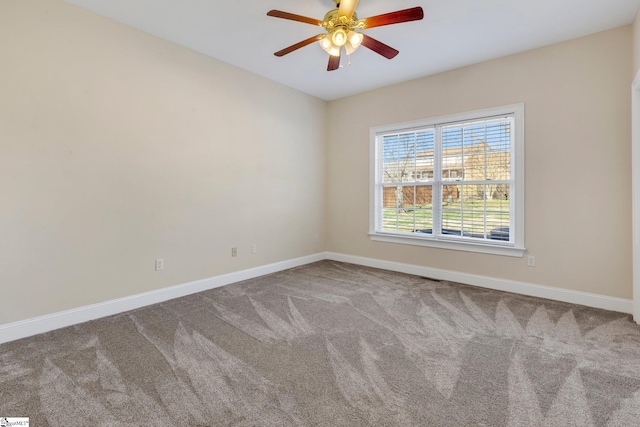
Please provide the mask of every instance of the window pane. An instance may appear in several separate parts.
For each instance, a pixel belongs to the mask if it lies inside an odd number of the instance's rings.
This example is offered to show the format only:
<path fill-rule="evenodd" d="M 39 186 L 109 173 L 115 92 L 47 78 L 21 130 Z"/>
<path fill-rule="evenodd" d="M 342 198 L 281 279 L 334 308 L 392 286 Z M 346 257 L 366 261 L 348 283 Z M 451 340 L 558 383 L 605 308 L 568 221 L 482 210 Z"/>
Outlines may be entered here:
<path fill-rule="evenodd" d="M 402 196 L 402 205 L 396 205 L 397 208 L 432 208 L 432 186 L 426 186 L 422 185 L 420 186 L 405 186 L 401 187 Z"/>
<path fill-rule="evenodd" d="M 510 180 L 511 132 L 511 122 L 508 120 L 501 121 L 487 124 L 486 131 L 487 152 L 486 155 L 486 169 L 487 179 L 494 180 Z"/>
<path fill-rule="evenodd" d="M 399 180 L 403 182 L 415 181 L 416 163 L 416 141 L 415 134 L 411 133 L 412 134 L 403 134 L 399 136 L 399 141 L 398 150 L 399 154 L 398 159 Z"/>
<path fill-rule="evenodd" d="M 466 147 L 464 153 L 464 180 L 471 181 L 480 181 L 485 179 L 485 158 L 484 147 L 480 146 L 472 146 L 470 147 Z"/>
<path fill-rule="evenodd" d="M 383 207 L 388 208 L 392 207 L 394 208 L 398 206 L 397 201 L 397 187 L 393 186 L 394 187 L 383 187 Z"/>
<path fill-rule="evenodd" d="M 454 235 L 479 239 L 502 240 L 509 241 L 509 213 L 508 186 L 503 184 L 474 184 L 470 185 L 442 185 L 442 235 Z"/>
<path fill-rule="evenodd" d="M 404 186 L 403 188 L 402 186 L 403 202 L 402 207 L 405 208 L 414 208 L 415 206 L 414 199 L 415 201 L 415 187 L 413 186 Z"/>
<path fill-rule="evenodd" d="M 433 226 L 433 213 L 431 209 L 420 209 L 416 210 L 415 217 L 416 215 L 415 232 L 428 234 L 432 234 Z"/>
<path fill-rule="evenodd" d="M 414 210 L 400 209 L 398 215 L 398 230 L 396 231 L 408 233 L 413 233 L 415 229 L 415 219 Z"/>
<path fill-rule="evenodd" d="M 383 207 L 388 208 L 396 208 L 401 209 L 406 207 L 411 208 L 415 207 L 415 186 L 385 186 L 383 189 Z"/>
<path fill-rule="evenodd" d="M 489 184 L 486 186 L 487 190 L 487 194 L 488 198 L 486 202 L 487 204 L 487 210 L 509 211 L 510 207 L 509 184 Z"/>
<path fill-rule="evenodd" d="M 389 135 L 383 137 L 383 182 L 395 182 L 399 181 L 398 162 L 399 148 L 398 135 Z"/>
<path fill-rule="evenodd" d="M 491 212 L 487 214 L 487 227 L 488 239 L 493 240 L 510 241 L 510 235 L 509 231 L 510 223 L 510 216 L 509 212 Z"/>
<path fill-rule="evenodd" d="M 510 180 L 511 132 L 511 118 L 495 120 L 481 120 L 476 122 L 442 127 L 442 181 L 485 181 L 481 184 L 463 185 L 442 185 L 442 235 L 455 235 L 483 239 L 509 239 L 509 185 L 505 183 L 492 183 L 491 181 Z"/>
<path fill-rule="evenodd" d="M 461 235 L 462 225 L 462 218 L 461 214 L 462 210 L 461 187 L 460 185 L 444 185 L 442 188 L 442 205 L 443 207 L 441 216 L 442 228 L 442 233 L 446 235 Z"/>
<path fill-rule="evenodd" d="M 487 202 L 487 186 L 480 184 L 478 185 L 467 185 L 463 186 L 463 231 L 465 236 L 470 237 L 485 239 L 487 231 L 485 221 Z"/>
<path fill-rule="evenodd" d="M 486 189 L 484 184 L 480 184 L 478 185 L 463 185 L 462 190 L 463 210 L 485 210 L 485 193 Z"/>
<path fill-rule="evenodd" d="M 460 210 L 455 210 L 443 209 L 442 214 L 442 235 L 455 235 L 460 236 L 462 233 L 462 219 Z"/>
<path fill-rule="evenodd" d="M 461 185 L 443 185 L 442 188 L 442 199 L 443 207 L 450 208 L 460 208 L 461 198 Z"/>
<path fill-rule="evenodd" d="M 410 233 L 418 232 L 425 233 L 432 233 L 433 221 L 432 208 L 433 204 L 432 197 L 432 185 L 425 185 L 415 186 L 409 185 L 407 186 L 397 186 L 383 187 L 383 208 L 382 229 L 386 231 Z"/>
<path fill-rule="evenodd" d="M 431 209 L 433 207 L 432 192 L 432 185 L 422 185 L 420 186 L 416 186 L 416 206 L 422 208 L 427 208 Z"/>
<path fill-rule="evenodd" d="M 403 209 L 383 209 L 383 228 L 385 231 L 402 232 L 411 233 L 415 230 L 414 223 L 415 217 L 413 209 Z"/>
<path fill-rule="evenodd" d="M 433 162 L 434 132 L 432 129 L 423 131 L 391 135 L 385 135 L 383 138 L 383 167 L 382 183 L 427 181 L 433 179 Z"/>
<path fill-rule="evenodd" d="M 485 239 L 485 216 L 484 211 L 465 211 L 463 215 L 462 228 L 464 236 L 469 237 L 480 238 Z"/>
<path fill-rule="evenodd" d="M 452 128 L 444 128 L 442 134 L 442 181 L 457 181 L 462 179 L 463 173 L 463 135 L 461 127 L 456 127 Z"/>
<path fill-rule="evenodd" d="M 432 181 L 434 177 L 434 130 L 428 130 L 426 131 L 418 132 L 416 135 L 416 181 Z"/>
<path fill-rule="evenodd" d="M 442 164 L 443 180 L 465 180 L 469 181 L 494 180 L 510 180 L 511 130 L 512 118 L 484 120 L 460 125 L 444 126 L 442 133 Z"/>
<path fill-rule="evenodd" d="M 462 147 L 463 137 L 462 131 L 462 127 L 457 126 L 453 127 L 444 127 L 442 131 L 442 148 L 443 156 L 446 155 L 457 153 L 459 154 Z"/>
<path fill-rule="evenodd" d="M 383 208 L 382 211 L 383 216 L 382 219 L 382 229 L 385 231 L 397 231 L 397 212 L 396 208 L 392 209 Z"/>

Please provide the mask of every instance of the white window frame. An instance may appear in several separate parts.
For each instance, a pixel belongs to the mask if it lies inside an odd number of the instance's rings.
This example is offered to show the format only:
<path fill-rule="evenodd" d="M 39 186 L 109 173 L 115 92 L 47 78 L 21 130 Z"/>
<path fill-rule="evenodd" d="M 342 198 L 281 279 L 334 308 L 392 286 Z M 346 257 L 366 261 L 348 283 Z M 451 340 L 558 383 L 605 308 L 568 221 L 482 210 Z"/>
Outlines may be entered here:
<path fill-rule="evenodd" d="M 525 187 L 524 158 L 524 103 L 521 103 L 419 120 L 370 128 L 370 220 L 369 235 L 371 240 L 383 242 L 405 244 L 517 257 L 522 257 L 526 249 L 524 244 L 525 228 Z M 414 233 L 396 233 L 377 230 L 378 216 L 382 214 L 382 185 L 380 181 L 382 164 L 381 148 L 383 135 L 393 132 L 401 133 L 428 127 L 447 125 L 452 123 L 486 119 L 502 115 L 513 115 L 514 120 L 511 150 L 511 183 L 510 203 L 511 219 L 510 234 L 513 233 L 514 238 L 513 242 L 461 239 L 453 239 L 443 236 Z"/>

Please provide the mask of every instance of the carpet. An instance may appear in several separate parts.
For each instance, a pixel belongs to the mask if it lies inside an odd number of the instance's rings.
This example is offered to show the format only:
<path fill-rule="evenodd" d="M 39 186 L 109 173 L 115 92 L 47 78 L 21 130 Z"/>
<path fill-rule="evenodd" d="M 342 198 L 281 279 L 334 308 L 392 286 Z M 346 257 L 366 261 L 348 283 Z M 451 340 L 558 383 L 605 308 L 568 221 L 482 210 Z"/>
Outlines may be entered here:
<path fill-rule="evenodd" d="M 31 426 L 569 426 L 640 426 L 640 328 L 628 315 L 331 261 L 323 261 L 63 329 L 0 345 L 0 417 L 30 417 Z"/>

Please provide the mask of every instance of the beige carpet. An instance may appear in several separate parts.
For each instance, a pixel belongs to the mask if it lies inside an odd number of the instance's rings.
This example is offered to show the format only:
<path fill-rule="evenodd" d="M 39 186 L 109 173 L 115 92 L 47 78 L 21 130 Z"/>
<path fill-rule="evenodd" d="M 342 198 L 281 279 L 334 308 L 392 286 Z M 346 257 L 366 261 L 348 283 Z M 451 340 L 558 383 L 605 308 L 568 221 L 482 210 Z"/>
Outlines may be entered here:
<path fill-rule="evenodd" d="M 627 315 L 334 262 L 324 261 L 0 346 L 0 416 L 30 417 L 31 426 L 287 426 L 291 425 L 328 426 L 640 426 L 640 328 Z"/>

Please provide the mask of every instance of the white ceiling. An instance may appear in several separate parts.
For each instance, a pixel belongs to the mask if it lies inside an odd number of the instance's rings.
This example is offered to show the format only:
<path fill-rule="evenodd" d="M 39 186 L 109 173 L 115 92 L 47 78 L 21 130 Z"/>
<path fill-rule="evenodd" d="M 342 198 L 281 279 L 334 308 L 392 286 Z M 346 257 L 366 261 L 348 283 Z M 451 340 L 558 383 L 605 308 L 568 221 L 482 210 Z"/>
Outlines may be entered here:
<path fill-rule="evenodd" d="M 343 56 L 343 68 L 332 72 L 326 72 L 328 56 L 318 44 L 314 43 L 281 58 L 275 57 L 274 52 L 324 31 L 312 25 L 265 16 L 269 10 L 276 9 L 322 20 L 326 12 L 336 6 L 331 0 L 66 0 L 86 9 L 268 78 L 325 100 L 331 100 L 392 84 L 449 70 L 632 23 L 639 5 L 639 0 L 361 0 L 356 11 L 361 18 L 421 5 L 425 13 L 424 20 L 364 30 L 367 34 L 399 50 L 400 54 L 391 61 L 363 47 L 351 56 L 351 66 Z"/>

